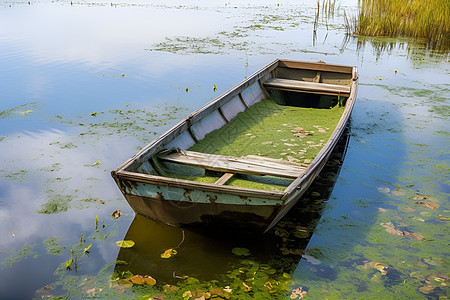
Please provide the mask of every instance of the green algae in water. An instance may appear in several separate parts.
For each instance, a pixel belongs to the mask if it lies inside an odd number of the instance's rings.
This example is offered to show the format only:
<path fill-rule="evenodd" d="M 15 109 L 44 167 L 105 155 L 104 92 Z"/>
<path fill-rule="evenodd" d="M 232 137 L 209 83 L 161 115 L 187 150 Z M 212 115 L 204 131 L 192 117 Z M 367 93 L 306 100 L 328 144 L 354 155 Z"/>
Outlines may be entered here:
<path fill-rule="evenodd" d="M 270 99 L 265 99 L 241 113 L 224 126 L 210 133 L 203 139 L 189 149 L 191 151 L 221 155 L 241 157 L 247 155 L 256 155 L 276 159 L 281 159 L 293 162 L 309 164 L 323 147 L 331 135 L 342 115 L 344 107 L 336 107 L 329 109 L 322 109 L 288 106 L 279 105 Z M 278 180 L 257 176 L 248 176 L 238 175 L 228 181 L 227 185 L 263 190 L 282 191 L 290 184 L 290 180 Z M 174 178 L 213 183 L 220 177 L 177 175 L 173 174 L 165 174 Z"/>

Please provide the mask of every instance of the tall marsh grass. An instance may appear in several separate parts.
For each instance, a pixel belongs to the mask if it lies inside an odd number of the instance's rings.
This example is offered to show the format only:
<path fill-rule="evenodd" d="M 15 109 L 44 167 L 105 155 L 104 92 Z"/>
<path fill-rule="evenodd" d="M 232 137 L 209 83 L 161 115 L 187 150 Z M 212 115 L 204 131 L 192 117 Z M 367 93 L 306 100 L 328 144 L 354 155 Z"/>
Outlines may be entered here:
<path fill-rule="evenodd" d="M 426 39 L 429 45 L 434 48 L 449 49 L 450 23 L 450 7 L 449 0 L 359 0 L 359 7 L 357 15 L 350 18 L 346 18 L 346 27 L 349 34 L 365 36 L 389 36 L 394 37 L 403 36 Z"/>

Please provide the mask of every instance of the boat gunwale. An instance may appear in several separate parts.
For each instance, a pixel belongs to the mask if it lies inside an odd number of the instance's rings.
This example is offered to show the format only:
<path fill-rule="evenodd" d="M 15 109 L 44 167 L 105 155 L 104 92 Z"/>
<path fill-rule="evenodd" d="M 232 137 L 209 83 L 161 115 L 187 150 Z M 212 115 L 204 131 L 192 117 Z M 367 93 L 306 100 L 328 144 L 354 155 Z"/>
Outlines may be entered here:
<path fill-rule="evenodd" d="M 111 172 L 118 185 L 120 180 L 134 180 L 146 183 L 168 185 L 172 185 L 188 189 L 200 189 L 206 191 L 235 194 L 237 195 L 267 198 L 272 199 L 278 199 L 283 201 L 294 200 L 290 198 L 303 183 L 307 179 L 314 174 L 318 174 L 316 170 L 322 160 L 333 150 L 344 130 L 349 118 L 355 102 L 358 76 L 356 67 L 331 64 L 327 64 L 322 62 L 315 63 L 281 59 L 276 59 L 230 89 L 192 113 L 150 143 L 120 166 Z M 315 66 L 326 72 L 328 66 L 335 72 L 341 73 L 352 74 L 351 91 L 346 103 L 345 109 L 331 136 L 319 152 L 303 174 L 301 174 L 286 187 L 283 192 L 276 192 L 223 185 L 171 178 L 162 176 L 129 171 L 125 170 L 134 164 L 143 162 L 155 154 L 160 145 L 166 145 L 177 136 L 181 133 L 189 129 L 191 125 L 197 122 L 238 95 L 249 86 L 277 68 L 280 63 L 303 66 L 306 65 L 306 69 L 311 69 Z"/>
<path fill-rule="evenodd" d="M 144 183 L 177 187 L 187 189 L 199 189 L 210 192 L 232 194 L 245 197 L 255 197 L 276 200 L 281 200 L 284 194 L 285 193 L 271 191 L 251 189 L 240 187 L 219 185 L 212 183 L 206 183 L 174 178 L 165 177 L 156 175 L 125 171 L 122 170 L 114 173 L 114 177 L 119 176 L 121 180 L 131 180 Z"/>

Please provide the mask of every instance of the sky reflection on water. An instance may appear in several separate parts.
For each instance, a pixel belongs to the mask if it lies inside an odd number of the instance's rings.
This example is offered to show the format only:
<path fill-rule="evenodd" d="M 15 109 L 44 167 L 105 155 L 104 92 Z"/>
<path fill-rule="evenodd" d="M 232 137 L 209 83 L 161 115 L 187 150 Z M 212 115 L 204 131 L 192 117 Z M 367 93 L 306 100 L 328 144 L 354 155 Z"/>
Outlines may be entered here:
<path fill-rule="evenodd" d="M 376 280 L 382 280 L 385 288 L 378 296 L 389 295 L 424 297 L 418 290 L 431 273 L 444 273 L 445 267 L 435 261 L 448 259 L 445 233 L 448 229 L 448 221 L 442 221 L 438 215 L 448 216 L 448 125 L 449 88 L 448 55 L 425 51 L 415 44 L 410 51 L 400 44 L 387 52 L 379 52 L 367 42 L 362 48 L 354 37 L 345 42 L 342 10 L 327 24 L 320 22 L 316 43 L 311 40 L 316 2 L 282 1 L 278 7 L 273 1 L 237 1 L 181 3 L 177 1 L 152 2 L 141 0 L 128 0 L 115 3 L 97 1 L 58 1 L 4 2 L 0 4 L 0 187 L 0 298 L 20 299 L 33 297 L 35 291 L 60 279 L 60 274 L 53 274 L 70 256 L 70 249 L 79 243 L 81 234 L 85 235 L 84 247 L 92 243 L 91 255 L 80 258 L 78 273 L 67 271 L 69 275 L 91 276 L 120 256 L 115 241 L 123 239 L 134 223 L 134 215 L 108 173 L 179 120 L 276 58 L 288 58 L 359 66 L 360 86 L 352 120 L 348 152 L 338 179 L 308 246 L 317 261 L 303 258 L 293 273 L 292 284 L 306 286 L 311 297 L 347 298 L 351 295 L 373 298 L 380 286 Z M 214 270 L 214 261 L 231 261 L 220 270 L 232 269 L 231 262 L 235 256 L 228 250 L 245 244 L 225 236 L 222 249 L 211 255 L 205 269 Z M 383 278 L 365 268 L 364 261 L 377 259 L 399 272 L 405 283 Z M 389 221 L 403 229 L 420 233 L 429 241 L 414 241 L 409 238 L 390 235 L 378 224 Z M 194 257 L 205 252 L 213 239 L 194 235 L 186 243 Z M 409 198 L 417 193 L 428 195 L 441 207 L 436 210 L 425 210 Z M 50 255 L 44 241 L 54 236 L 64 248 L 59 255 Z M 256 259 L 267 260 L 273 257 L 255 243 L 251 249 Z M 175 241 L 179 239 L 179 232 L 171 228 L 159 229 Z M 173 246 L 162 242 L 152 248 L 153 254 Z M 340 7 L 355 11 L 355 2 L 343 0 Z M 404 198 L 392 195 L 398 185 L 408 193 Z M 94 230 L 96 217 L 106 225 L 99 233 Z M 115 221 L 110 215 L 117 208 L 126 214 Z M 32 252 L 23 257 L 18 253 L 28 244 Z M 48 207 L 56 210 L 54 214 L 37 213 Z M 351 284 L 358 277 L 358 290 Z M 56 201 L 62 205 L 45 206 Z M 411 261 L 407 267 L 402 261 Z"/>

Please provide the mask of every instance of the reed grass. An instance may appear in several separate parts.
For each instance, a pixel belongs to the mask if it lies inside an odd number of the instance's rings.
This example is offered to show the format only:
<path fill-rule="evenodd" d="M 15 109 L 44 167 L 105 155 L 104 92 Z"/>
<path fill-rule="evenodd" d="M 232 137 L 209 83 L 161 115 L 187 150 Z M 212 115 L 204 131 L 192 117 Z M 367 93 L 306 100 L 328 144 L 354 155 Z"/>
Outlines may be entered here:
<path fill-rule="evenodd" d="M 444 48 L 449 49 L 450 21 L 450 6 L 448 0 L 359 0 L 359 9 L 357 15 L 349 19 L 346 16 L 346 26 L 348 33 L 357 35 L 370 36 L 387 36 L 394 37 L 403 36 L 417 38 L 424 38 L 433 47 Z"/>

